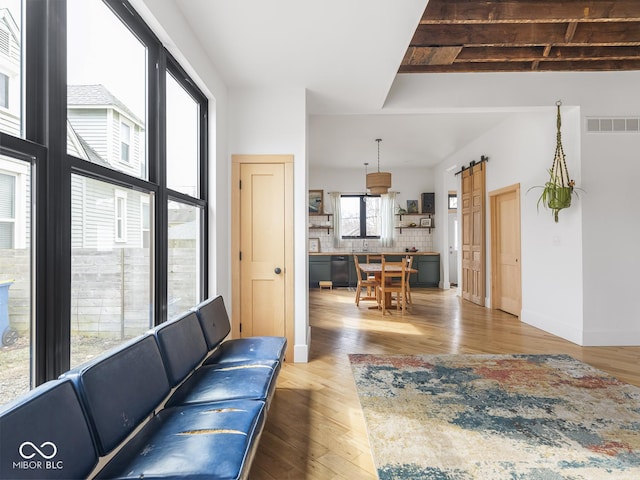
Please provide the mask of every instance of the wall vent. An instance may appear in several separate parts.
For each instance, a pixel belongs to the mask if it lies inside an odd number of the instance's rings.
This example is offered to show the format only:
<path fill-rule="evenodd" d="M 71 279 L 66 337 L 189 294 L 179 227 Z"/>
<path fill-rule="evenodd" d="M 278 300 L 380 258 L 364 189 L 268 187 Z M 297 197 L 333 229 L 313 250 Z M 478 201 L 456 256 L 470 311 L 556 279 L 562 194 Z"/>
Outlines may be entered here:
<path fill-rule="evenodd" d="M 624 132 L 633 133 L 640 133 L 640 117 L 609 117 L 605 118 L 586 118 L 586 131 L 589 133 L 620 133 Z"/>

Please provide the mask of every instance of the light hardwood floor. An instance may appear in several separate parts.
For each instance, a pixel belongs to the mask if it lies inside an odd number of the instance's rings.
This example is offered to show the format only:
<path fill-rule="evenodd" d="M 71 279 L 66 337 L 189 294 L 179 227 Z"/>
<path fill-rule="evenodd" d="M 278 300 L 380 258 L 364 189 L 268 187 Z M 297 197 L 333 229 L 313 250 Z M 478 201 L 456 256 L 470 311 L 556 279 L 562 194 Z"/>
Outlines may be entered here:
<path fill-rule="evenodd" d="M 413 303 L 410 313 L 404 315 L 394 312 L 383 317 L 379 311 L 368 309 L 372 302 L 361 302 L 359 308 L 354 304 L 355 292 L 344 289 L 323 290 L 311 289 L 309 307 L 312 335 L 309 364 L 284 363 L 278 382 L 278 386 L 252 468 L 250 478 L 256 480 L 348 479 L 353 480 L 377 478 L 370 451 L 364 422 L 348 358 L 349 353 L 405 354 L 462 353 L 524 353 L 567 354 L 607 372 L 624 381 L 640 386 L 640 347 L 581 347 L 522 323 L 517 318 L 502 312 L 476 306 L 457 297 L 454 290 L 412 289 Z"/>

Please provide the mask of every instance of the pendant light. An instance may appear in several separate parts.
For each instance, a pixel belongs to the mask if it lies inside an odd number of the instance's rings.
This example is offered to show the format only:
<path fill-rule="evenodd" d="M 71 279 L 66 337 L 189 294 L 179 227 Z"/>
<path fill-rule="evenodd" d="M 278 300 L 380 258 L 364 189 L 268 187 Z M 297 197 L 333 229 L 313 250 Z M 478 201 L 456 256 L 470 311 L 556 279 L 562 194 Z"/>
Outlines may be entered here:
<path fill-rule="evenodd" d="M 386 194 L 391 186 L 391 173 L 387 172 L 380 172 L 380 143 L 383 139 L 377 139 L 375 140 L 378 144 L 378 171 L 366 175 L 366 185 L 372 194 Z"/>

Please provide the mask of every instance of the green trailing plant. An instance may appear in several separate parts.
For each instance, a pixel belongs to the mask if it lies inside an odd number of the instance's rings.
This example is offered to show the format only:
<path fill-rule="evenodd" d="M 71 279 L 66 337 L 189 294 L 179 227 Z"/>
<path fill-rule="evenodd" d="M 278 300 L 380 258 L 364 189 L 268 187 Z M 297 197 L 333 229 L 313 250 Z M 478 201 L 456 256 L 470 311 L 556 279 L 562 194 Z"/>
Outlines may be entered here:
<path fill-rule="evenodd" d="M 561 119 L 560 110 L 561 102 L 557 101 L 557 140 L 556 149 L 552 166 L 548 171 L 549 178 L 543 186 L 536 186 L 531 188 L 543 188 L 537 203 L 538 209 L 541 204 L 552 211 L 553 217 L 556 223 L 558 222 L 558 217 L 560 210 L 571 207 L 572 194 L 578 195 L 574 180 L 570 179 L 561 140 Z"/>

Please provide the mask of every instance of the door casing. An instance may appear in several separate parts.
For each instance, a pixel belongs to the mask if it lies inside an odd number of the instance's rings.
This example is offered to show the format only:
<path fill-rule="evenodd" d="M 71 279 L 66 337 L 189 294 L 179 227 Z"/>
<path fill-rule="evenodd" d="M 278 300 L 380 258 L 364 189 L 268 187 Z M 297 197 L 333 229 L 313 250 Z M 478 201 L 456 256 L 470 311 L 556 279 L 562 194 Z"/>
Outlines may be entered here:
<path fill-rule="evenodd" d="M 491 307 L 495 308 L 520 317 L 522 301 L 521 284 L 521 260 L 520 183 L 489 192 L 491 228 Z M 514 202 L 513 208 L 505 209 L 501 207 L 505 201 Z"/>
<path fill-rule="evenodd" d="M 241 164 L 284 164 L 284 229 L 284 265 L 281 272 L 284 277 L 284 331 L 284 335 L 287 339 L 287 345 L 286 358 L 293 360 L 294 332 L 294 256 L 293 241 L 294 237 L 293 218 L 293 155 L 232 155 L 231 234 L 231 247 L 232 315 L 232 328 L 231 332 L 232 338 L 241 338 L 240 326 L 242 319 L 241 263 L 240 256 L 241 236 L 241 203 L 240 192 Z"/>

